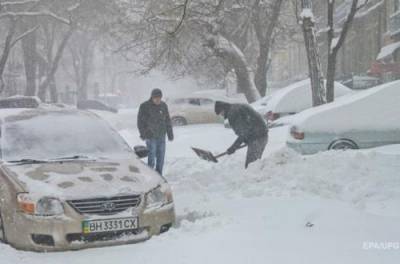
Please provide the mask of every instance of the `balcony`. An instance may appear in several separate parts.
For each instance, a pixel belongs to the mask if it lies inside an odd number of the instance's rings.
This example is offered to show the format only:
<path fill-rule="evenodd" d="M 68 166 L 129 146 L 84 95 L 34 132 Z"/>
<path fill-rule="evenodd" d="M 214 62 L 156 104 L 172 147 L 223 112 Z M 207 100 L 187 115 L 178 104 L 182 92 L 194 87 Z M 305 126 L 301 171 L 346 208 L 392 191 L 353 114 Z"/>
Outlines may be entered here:
<path fill-rule="evenodd" d="M 391 37 L 400 37 L 400 11 L 395 12 L 390 18 L 389 25 L 389 34 L 390 32 Z"/>

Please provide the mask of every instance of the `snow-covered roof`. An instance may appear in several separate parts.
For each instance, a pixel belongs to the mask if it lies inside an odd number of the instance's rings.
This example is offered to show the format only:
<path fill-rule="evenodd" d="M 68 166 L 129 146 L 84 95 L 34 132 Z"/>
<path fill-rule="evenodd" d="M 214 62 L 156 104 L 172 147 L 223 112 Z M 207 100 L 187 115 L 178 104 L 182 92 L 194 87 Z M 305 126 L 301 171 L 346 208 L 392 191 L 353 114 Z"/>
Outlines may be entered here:
<path fill-rule="evenodd" d="M 380 52 L 377 57 L 377 60 L 381 60 L 386 59 L 391 56 L 392 56 L 394 52 L 400 48 L 400 41 L 398 42 L 396 42 L 383 47 L 382 48 Z"/>

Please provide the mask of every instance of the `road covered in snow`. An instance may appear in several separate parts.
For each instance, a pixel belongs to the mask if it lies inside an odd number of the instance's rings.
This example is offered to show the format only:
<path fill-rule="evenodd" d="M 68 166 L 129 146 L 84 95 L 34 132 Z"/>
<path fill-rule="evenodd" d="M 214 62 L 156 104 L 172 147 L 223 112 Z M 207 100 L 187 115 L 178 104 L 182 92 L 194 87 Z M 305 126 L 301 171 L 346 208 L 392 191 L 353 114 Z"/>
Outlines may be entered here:
<path fill-rule="evenodd" d="M 349 263 L 400 263 L 400 227 L 400 152 L 395 149 L 387 151 L 328 152 L 310 156 L 302 156 L 286 148 L 284 143 L 288 128 L 277 128 L 270 131 L 270 143 L 263 159 L 244 171 L 245 150 L 223 159 L 217 164 L 208 163 L 197 158 L 191 150 L 191 146 L 209 149 L 216 153 L 224 151 L 236 139 L 232 132 L 221 125 L 199 125 L 176 128 L 176 140 L 168 145 L 166 171 L 166 177 L 173 187 L 178 220 L 175 227 L 168 233 L 140 244 L 58 253 L 42 253 L 20 252 L 6 245 L 0 245 L 0 263 L 42 264 L 47 263 L 91 263 L 95 264 L 142 263 L 188 263 L 192 264 L 217 263 L 241 264 L 248 263 L 322 263 L 326 264 Z M 121 133 L 131 145 L 141 143 L 135 130 L 122 130 Z"/>

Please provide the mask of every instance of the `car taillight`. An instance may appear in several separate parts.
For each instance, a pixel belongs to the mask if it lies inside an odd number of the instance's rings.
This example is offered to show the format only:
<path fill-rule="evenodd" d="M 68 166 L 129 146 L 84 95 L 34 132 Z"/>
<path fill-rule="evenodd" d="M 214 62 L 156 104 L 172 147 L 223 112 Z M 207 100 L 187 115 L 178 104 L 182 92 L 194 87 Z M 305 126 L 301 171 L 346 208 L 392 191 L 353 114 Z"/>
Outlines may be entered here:
<path fill-rule="evenodd" d="M 280 114 L 279 113 L 275 113 L 271 111 L 270 111 L 266 114 L 267 120 L 274 121 L 280 118 Z"/>
<path fill-rule="evenodd" d="M 293 126 L 290 131 L 291 136 L 295 139 L 299 140 L 303 140 L 305 137 L 305 133 L 300 131 L 299 130 L 297 127 Z"/>

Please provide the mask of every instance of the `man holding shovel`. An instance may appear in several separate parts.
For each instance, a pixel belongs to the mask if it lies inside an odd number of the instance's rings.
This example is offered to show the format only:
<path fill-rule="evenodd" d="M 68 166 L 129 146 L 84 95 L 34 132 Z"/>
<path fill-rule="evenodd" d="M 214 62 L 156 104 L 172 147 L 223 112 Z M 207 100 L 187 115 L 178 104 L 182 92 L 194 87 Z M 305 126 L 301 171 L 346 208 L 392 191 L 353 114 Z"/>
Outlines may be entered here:
<path fill-rule="evenodd" d="M 230 125 L 238 137 L 231 147 L 229 147 L 226 153 L 230 155 L 243 146 L 243 144 L 248 146 L 245 168 L 247 168 L 249 164 L 261 158 L 266 146 L 268 142 L 268 128 L 266 123 L 263 119 L 261 115 L 248 105 L 242 104 L 231 104 L 219 101 L 215 102 L 215 113 L 222 116 L 229 121 Z"/>

